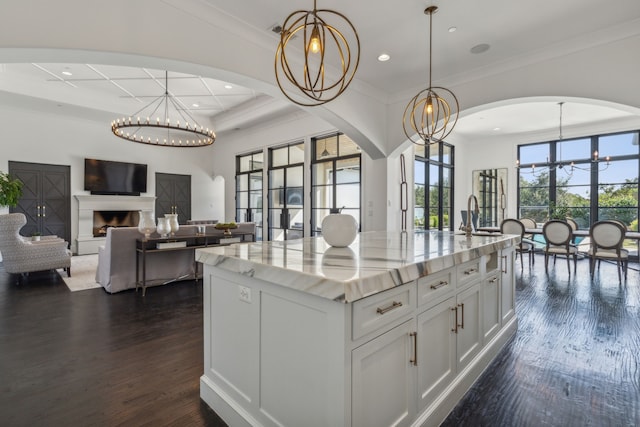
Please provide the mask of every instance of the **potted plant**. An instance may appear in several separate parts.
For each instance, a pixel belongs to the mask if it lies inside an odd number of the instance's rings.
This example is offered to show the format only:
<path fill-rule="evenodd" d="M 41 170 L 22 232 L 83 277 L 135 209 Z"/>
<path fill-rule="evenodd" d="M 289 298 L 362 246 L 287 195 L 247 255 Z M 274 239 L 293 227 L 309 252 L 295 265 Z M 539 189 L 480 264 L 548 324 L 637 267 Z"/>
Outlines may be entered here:
<path fill-rule="evenodd" d="M 549 219 L 567 220 L 566 219 L 569 215 L 570 217 L 570 211 L 568 207 L 564 206 L 557 206 L 554 202 L 550 202 L 549 209 Z"/>
<path fill-rule="evenodd" d="M 20 180 L 11 178 L 8 173 L 0 172 L 0 207 L 5 206 L 9 206 L 13 207 L 17 205 L 19 200 L 22 195 L 22 186 L 23 184 Z"/>
<path fill-rule="evenodd" d="M 37 231 L 36 231 L 31 234 L 32 240 L 33 241 L 40 241 L 41 237 L 41 233 Z"/>

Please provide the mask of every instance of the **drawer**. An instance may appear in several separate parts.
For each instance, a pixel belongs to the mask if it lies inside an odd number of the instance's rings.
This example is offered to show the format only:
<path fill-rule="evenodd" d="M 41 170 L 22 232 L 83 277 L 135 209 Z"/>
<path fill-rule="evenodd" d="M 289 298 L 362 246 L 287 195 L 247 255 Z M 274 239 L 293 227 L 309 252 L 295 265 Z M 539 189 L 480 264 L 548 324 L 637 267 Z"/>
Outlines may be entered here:
<path fill-rule="evenodd" d="M 420 278 L 417 282 L 417 302 L 419 307 L 424 306 L 430 306 L 435 305 L 447 298 L 451 296 L 454 291 L 455 285 L 455 270 L 452 268 L 447 270 Z"/>
<path fill-rule="evenodd" d="M 457 287 L 460 288 L 465 286 L 481 278 L 480 258 L 473 260 L 457 266 Z"/>
<path fill-rule="evenodd" d="M 352 312 L 352 339 L 355 340 L 365 335 L 391 324 L 404 316 L 413 312 L 416 302 L 416 289 L 415 282 L 411 282 L 366 298 L 357 301 L 353 303 Z"/>

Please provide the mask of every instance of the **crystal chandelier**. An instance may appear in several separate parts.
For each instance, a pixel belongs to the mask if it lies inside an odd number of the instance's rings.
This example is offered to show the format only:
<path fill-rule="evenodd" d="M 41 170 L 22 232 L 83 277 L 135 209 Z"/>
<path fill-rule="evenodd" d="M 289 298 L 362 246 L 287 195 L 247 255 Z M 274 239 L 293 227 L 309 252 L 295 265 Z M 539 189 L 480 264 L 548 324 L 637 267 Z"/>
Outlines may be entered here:
<path fill-rule="evenodd" d="M 176 98 L 169 93 L 168 84 L 168 72 L 165 71 L 165 92 L 150 103 L 130 116 L 116 119 L 111 124 L 111 131 L 118 137 L 135 142 L 151 145 L 173 147 L 199 147 L 212 145 L 216 138 L 214 131 L 200 125 L 179 102 Z"/>

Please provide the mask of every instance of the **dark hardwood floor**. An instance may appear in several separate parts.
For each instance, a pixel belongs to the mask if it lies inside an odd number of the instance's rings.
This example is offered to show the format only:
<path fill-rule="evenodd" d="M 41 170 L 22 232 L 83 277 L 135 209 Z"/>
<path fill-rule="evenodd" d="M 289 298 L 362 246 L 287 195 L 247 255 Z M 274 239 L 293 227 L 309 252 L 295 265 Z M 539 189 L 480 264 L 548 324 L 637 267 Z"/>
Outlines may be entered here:
<path fill-rule="evenodd" d="M 516 278 L 517 314 L 519 321 L 517 333 L 445 421 L 441 426 L 640 426 L 640 281 L 637 264 L 631 264 L 626 284 L 619 285 L 615 265 L 603 263 L 591 282 L 588 259 L 578 261 L 578 272 L 568 277 L 565 259 L 558 259 L 554 269 L 550 260 L 549 275 L 545 275 L 543 255 L 536 255 L 535 269 L 530 271 L 526 264 L 521 271 L 518 260 Z"/>
<path fill-rule="evenodd" d="M 0 426 L 226 426 L 199 398 L 199 379 L 203 372 L 202 285 L 188 282 L 150 288 L 144 298 L 132 291 L 109 295 L 102 288 L 71 293 L 57 274 L 45 272 L 30 275 L 28 282 L 17 286 L 14 279 L 1 269 L 0 274 Z"/>
<path fill-rule="evenodd" d="M 202 304 L 202 285 L 188 282 L 150 288 L 145 299 L 131 291 L 110 295 L 99 289 L 71 293 L 56 273 L 32 274 L 28 282 L 20 285 L 0 268 L 0 426 L 222 426 L 226 425 L 199 398 L 199 378 L 203 371 Z M 587 260 L 578 261 L 578 275 L 568 278 L 564 261 L 558 260 L 558 265 L 545 276 L 542 257 L 537 255 L 535 270 L 517 270 L 517 306 L 519 321 L 518 332 L 445 421 L 443 426 L 640 426 L 640 281 L 636 263 L 626 284 L 619 285 L 613 266 L 603 264 L 593 283 L 589 278 Z"/>

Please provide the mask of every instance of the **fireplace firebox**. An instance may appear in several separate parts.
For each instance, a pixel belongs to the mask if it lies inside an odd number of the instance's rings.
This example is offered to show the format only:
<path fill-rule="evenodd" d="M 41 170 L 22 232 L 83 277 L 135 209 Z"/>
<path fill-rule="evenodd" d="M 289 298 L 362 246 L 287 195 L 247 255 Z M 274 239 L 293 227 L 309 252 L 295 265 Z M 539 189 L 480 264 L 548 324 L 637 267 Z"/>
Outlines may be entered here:
<path fill-rule="evenodd" d="M 113 227 L 126 227 L 137 226 L 139 221 L 139 211 L 110 210 L 93 211 L 93 237 L 105 237 L 107 233 L 108 228 Z"/>

